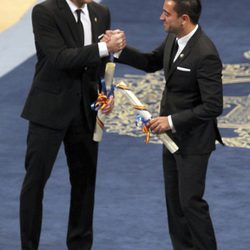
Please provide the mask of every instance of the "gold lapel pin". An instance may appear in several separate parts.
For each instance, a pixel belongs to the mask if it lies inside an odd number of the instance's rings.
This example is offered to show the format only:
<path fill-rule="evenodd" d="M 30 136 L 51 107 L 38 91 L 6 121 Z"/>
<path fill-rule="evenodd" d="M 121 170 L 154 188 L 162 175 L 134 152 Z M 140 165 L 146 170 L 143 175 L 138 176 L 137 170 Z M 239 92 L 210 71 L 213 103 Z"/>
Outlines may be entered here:
<path fill-rule="evenodd" d="M 94 21 L 97 22 L 97 17 L 96 18 L 95 16 Z"/>

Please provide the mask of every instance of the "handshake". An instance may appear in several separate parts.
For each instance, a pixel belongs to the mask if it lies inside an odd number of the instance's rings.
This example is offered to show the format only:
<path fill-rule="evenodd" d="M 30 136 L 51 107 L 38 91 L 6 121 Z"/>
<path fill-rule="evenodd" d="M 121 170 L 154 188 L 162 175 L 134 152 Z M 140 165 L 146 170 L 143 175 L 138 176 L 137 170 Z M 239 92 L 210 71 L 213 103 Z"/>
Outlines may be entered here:
<path fill-rule="evenodd" d="M 101 42 L 105 42 L 107 46 L 107 48 L 110 53 L 115 53 L 121 51 L 126 45 L 126 41 L 125 32 L 121 30 L 117 29 L 115 30 L 107 30 L 104 35 L 102 39 L 101 38 Z"/>

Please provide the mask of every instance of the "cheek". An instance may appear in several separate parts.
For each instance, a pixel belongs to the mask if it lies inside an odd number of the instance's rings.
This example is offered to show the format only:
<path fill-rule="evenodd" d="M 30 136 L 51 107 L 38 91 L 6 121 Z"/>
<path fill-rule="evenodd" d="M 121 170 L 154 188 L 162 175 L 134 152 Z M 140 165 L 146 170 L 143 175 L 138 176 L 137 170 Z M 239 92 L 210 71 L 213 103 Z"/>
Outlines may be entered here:
<path fill-rule="evenodd" d="M 167 18 L 166 17 L 165 22 L 167 25 L 171 25 L 172 21 L 170 18 Z"/>
<path fill-rule="evenodd" d="M 166 22 L 170 24 L 171 23 L 173 23 L 173 18 L 171 17 L 166 17 Z"/>

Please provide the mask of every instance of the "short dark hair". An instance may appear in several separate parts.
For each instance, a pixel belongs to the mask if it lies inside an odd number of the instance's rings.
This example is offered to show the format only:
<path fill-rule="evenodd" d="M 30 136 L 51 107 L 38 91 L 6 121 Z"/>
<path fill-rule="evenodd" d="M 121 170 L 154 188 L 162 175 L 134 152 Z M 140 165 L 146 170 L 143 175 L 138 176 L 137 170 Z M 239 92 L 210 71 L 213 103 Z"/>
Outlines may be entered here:
<path fill-rule="evenodd" d="M 202 8 L 200 0 L 171 0 L 175 2 L 175 8 L 174 8 L 178 15 L 179 16 L 185 14 L 189 16 L 192 23 L 196 24 L 198 23 Z"/>

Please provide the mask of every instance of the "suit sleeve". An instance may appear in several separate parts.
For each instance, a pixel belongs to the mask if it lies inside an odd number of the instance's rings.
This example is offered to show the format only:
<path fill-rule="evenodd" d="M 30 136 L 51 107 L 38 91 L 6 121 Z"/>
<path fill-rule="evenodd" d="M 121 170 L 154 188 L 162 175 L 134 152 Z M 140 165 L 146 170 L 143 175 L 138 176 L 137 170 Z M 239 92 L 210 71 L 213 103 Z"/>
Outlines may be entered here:
<path fill-rule="evenodd" d="M 129 65 L 138 69 L 142 70 L 146 72 L 154 72 L 162 69 L 163 67 L 163 58 L 165 45 L 166 41 L 164 41 L 161 45 L 150 53 L 143 53 L 136 49 L 127 46 L 123 51 L 120 56 L 118 60 L 118 62 Z"/>
<path fill-rule="evenodd" d="M 222 65 L 219 57 L 215 54 L 204 56 L 200 61 L 197 70 L 196 77 L 199 90 L 200 99 L 199 104 L 190 109 L 185 110 L 174 114 L 172 114 L 172 120 L 176 131 L 183 131 L 191 129 L 194 126 L 205 121 L 214 119 L 222 113 L 223 109 L 223 101 L 222 80 L 221 75 L 222 69 Z"/>
<path fill-rule="evenodd" d="M 46 56 L 49 60 L 51 64 L 60 69 L 75 69 L 84 67 L 92 64 L 99 63 L 101 60 L 99 55 L 98 44 L 94 44 L 77 48 L 69 48 L 66 44 L 62 35 L 58 27 L 55 19 L 52 14 L 44 6 L 38 5 L 33 8 L 32 17 L 33 31 L 34 33 L 36 46 L 38 51 Z"/>

